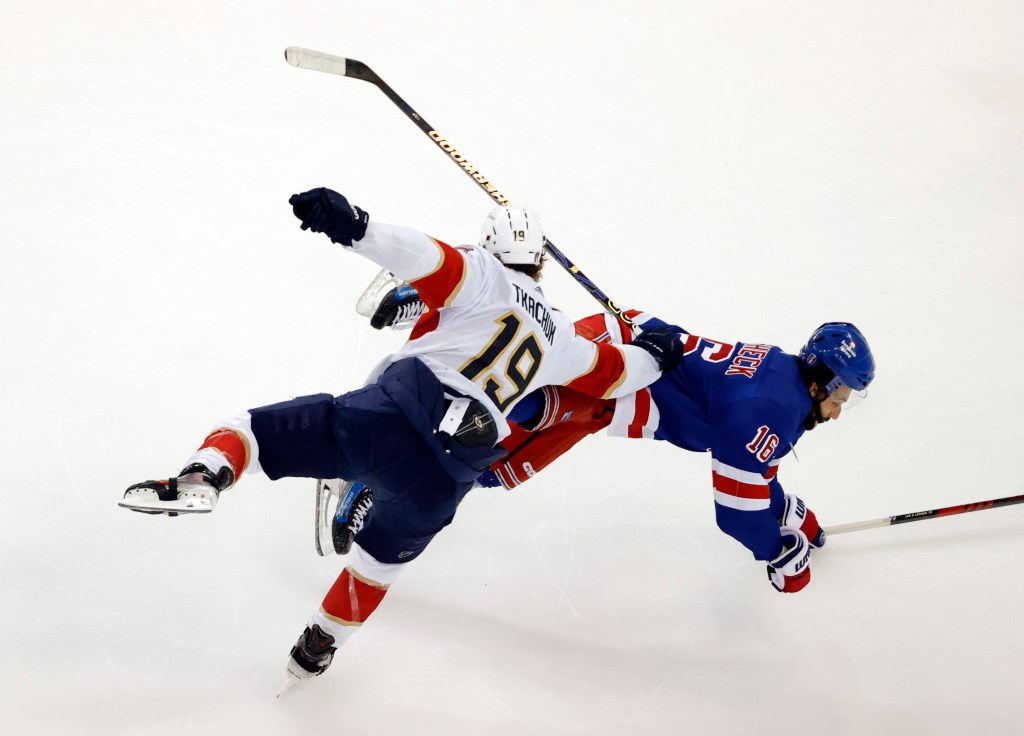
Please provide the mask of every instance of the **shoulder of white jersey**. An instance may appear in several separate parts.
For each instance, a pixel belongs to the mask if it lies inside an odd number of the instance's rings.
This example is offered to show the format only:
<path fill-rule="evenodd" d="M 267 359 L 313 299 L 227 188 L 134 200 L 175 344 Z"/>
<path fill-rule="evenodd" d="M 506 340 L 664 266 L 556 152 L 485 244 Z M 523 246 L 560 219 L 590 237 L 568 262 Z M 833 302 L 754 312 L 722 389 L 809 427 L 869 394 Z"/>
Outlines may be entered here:
<path fill-rule="evenodd" d="M 453 247 L 465 253 L 472 253 L 474 257 L 478 257 L 489 266 L 493 266 L 500 269 L 511 272 L 500 260 L 482 246 L 474 242 L 469 244 L 461 244 Z"/>
<path fill-rule="evenodd" d="M 459 294 L 458 298 L 450 300 L 444 307 L 464 308 L 487 301 L 498 292 L 505 293 L 498 285 L 501 281 L 509 282 L 508 276 L 514 273 L 507 269 L 492 255 L 476 244 L 452 246 L 450 247 L 459 254 L 464 265 L 464 272 L 460 282 L 453 292 Z"/>

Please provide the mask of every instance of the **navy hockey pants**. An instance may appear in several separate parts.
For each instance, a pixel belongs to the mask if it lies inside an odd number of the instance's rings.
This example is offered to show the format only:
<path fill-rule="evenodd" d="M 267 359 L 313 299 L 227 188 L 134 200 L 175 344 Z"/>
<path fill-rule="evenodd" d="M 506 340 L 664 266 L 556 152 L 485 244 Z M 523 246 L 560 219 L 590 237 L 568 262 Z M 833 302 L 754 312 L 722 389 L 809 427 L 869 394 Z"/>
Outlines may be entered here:
<path fill-rule="evenodd" d="M 435 432 L 447 405 L 443 387 L 418 359 L 405 359 L 390 366 L 375 384 L 337 397 L 321 393 L 250 410 L 253 432 L 258 444 L 260 465 L 272 480 L 284 477 L 339 478 L 363 483 L 373 490 L 375 504 L 367 522 L 355 541 L 378 561 L 386 563 L 406 562 L 417 557 L 439 531 L 452 521 L 457 507 L 481 471 L 504 453 L 501 447 L 466 448 L 443 432 Z"/>

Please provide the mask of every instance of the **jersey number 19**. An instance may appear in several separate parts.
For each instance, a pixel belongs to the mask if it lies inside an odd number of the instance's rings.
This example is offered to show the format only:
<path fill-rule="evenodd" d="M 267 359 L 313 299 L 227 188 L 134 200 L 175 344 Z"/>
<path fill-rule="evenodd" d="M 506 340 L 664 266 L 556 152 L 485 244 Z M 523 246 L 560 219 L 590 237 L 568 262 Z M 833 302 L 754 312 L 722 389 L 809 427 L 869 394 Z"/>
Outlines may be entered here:
<path fill-rule="evenodd" d="M 484 379 L 483 390 L 502 412 L 527 389 L 540 367 L 543 356 L 543 351 L 534 333 L 530 332 L 520 340 L 516 341 L 523 322 L 515 313 L 510 311 L 495 321 L 501 327 L 481 353 L 471 359 L 460 369 L 460 373 L 472 382 L 496 365 L 504 373 L 504 382 L 498 377 L 497 370 L 491 371 Z M 503 392 L 512 391 L 506 396 L 502 397 Z"/>

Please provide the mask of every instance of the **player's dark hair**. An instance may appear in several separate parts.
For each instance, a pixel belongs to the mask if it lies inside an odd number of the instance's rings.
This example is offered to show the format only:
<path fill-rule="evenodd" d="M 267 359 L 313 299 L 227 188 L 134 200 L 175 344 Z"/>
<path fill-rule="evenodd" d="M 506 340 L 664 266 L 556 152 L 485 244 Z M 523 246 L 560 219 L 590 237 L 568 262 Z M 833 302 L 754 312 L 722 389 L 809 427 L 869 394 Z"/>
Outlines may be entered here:
<path fill-rule="evenodd" d="M 801 376 L 805 385 L 809 388 L 813 382 L 822 390 L 835 376 L 834 372 L 820 361 L 811 366 L 807 365 L 803 360 L 798 359 L 798 364 Z"/>
<path fill-rule="evenodd" d="M 515 271 L 526 274 L 536 282 L 540 282 L 542 270 L 547 260 L 547 252 L 542 254 L 539 264 L 503 264 L 508 268 Z"/>

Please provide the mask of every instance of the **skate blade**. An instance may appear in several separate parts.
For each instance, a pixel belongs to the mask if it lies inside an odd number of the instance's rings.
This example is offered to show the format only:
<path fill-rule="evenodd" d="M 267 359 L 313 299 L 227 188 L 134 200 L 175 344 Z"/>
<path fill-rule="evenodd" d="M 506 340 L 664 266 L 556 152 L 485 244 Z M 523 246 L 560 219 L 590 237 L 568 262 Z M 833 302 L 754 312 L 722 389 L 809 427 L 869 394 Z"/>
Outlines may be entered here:
<path fill-rule="evenodd" d="M 332 492 L 334 480 L 328 479 L 318 479 L 316 491 L 316 514 L 314 530 L 315 547 L 318 555 L 322 557 L 327 556 L 326 552 L 330 549 L 330 542 L 331 538 L 330 527 L 331 510 L 335 505 Z"/>
<path fill-rule="evenodd" d="M 333 521 L 339 509 L 347 498 L 354 483 L 340 479 L 318 479 L 316 497 L 315 544 L 318 555 L 323 556 L 333 556 L 336 552 L 333 542 Z"/>
<path fill-rule="evenodd" d="M 297 684 L 297 681 L 289 677 L 282 684 L 277 693 L 276 698 L 280 698 L 293 687 Z"/>
<path fill-rule="evenodd" d="M 148 501 L 144 499 L 124 500 L 118 503 L 119 507 L 142 513 L 153 514 L 162 514 L 172 516 L 183 514 L 210 513 L 213 509 L 213 505 L 206 499 L 191 497 L 172 501 Z"/>
<path fill-rule="evenodd" d="M 289 671 L 286 670 L 286 679 L 282 684 L 278 691 L 275 699 L 279 698 L 301 681 L 301 680 L 294 675 Z"/>

